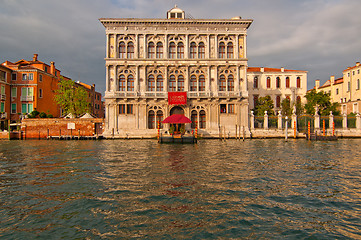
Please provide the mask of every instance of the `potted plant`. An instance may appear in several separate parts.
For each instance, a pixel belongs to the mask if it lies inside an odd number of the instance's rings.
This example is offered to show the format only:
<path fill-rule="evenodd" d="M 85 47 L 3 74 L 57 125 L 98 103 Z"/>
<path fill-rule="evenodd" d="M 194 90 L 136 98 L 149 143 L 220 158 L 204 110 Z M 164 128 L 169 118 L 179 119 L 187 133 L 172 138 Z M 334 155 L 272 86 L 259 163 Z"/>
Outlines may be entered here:
<path fill-rule="evenodd" d="M 169 129 L 169 132 L 172 136 L 174 133 L 175 128 L 174 125 L 171 125 Z"/>
<path fill-rule="evenodd" d="M 183 124 L 180 129 L 181 135 L 184 135 L 185 133 L 185 127 Z"/>

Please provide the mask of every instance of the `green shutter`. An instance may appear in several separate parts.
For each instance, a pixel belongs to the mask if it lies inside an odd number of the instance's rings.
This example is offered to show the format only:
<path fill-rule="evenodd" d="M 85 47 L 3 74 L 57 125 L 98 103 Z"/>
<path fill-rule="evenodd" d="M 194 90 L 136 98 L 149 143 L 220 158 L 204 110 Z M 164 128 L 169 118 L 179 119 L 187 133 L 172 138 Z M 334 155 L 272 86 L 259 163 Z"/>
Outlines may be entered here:
<path fill-rule="evenodd" d="M 33 110 L 33 104 L 29 103 L 31 104 L 28 104 L 28 113 L 31 113 Z"/>
<path fill-rule="evenodd" d="M 22 104 L 22 112 L 23 114 L 26 113 L 27 109 L 27 104 Z"/>
<path fill-rule="evenodd" d="M 16 103 L 12 103 L 11 106 L 11 113 L 16 113 L 16 109 L 17 111 L 16 107 Z"/>
<path fill-rule="evenodd" d="M 1 101 L 0 112 L 5 112 L 5 104 L 6 103 L 2 102 Z"/>

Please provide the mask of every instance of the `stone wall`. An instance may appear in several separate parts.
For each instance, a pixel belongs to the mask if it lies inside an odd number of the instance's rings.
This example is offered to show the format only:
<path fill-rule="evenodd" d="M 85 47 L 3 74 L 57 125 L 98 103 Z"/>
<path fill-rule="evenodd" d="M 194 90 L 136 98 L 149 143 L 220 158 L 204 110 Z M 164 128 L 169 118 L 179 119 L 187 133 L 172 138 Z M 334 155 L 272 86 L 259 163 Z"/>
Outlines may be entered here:
<path fill-rule="evenodd" d="M 80 136 L 82 137 L 87 136 L 92 136 L 101 135 L 103 132 L 104 119 L 100 118 L 80 119 L 82 118 L 76 119 L 50 118 L 52 119 L 23 119 L 21 125 L 22 139 L 45 139 L 49 137 L 56 136 Z"/>

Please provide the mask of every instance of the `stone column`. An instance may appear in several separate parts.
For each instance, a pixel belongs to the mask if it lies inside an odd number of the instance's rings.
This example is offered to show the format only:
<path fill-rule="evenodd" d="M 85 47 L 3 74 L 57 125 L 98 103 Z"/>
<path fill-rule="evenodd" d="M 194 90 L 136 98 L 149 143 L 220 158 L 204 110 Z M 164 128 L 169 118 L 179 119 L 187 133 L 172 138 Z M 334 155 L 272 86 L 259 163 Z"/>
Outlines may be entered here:
<path fill-rule="evenodd" d="M 278 111 L 278 129 L 282 129 L 282 115 L 281 111 Z"/>
<path fill-rule="evenodd" d="M 318 113 L 318 107 L 317 105 L 315 109 L 314 122 L 314 127 L 315 131 L 320 129 L 320 117 Z"/>
<path fill-rule="evenodd" d="M 357 112 L 356 117 L 356 128 L 357 130 L 361 130 L 361 117 L 360 113 Z"/>
<path fill-rule="evenodd" d="M 251 130 L 252 130 L 256 129 L 254 127 L 254 111 L 251 111 L 250 116 L 250 126 Z"/>
<path fill-rule="evenodd" d="M 332 131 L 333 128 L 334 118 L 332 111 L 330 111 L 329 120 L 329 129 Z"/>
<path fill-rule="evenodd" d="M 343 129 L 347 129 L 348 125 L 347 127 L 347 115 L 345 112 L 343 115 Z"/>
<path fill-rule="evenodd" d="M 264 129 L 267 130 L 268 130 L 268 115 L 266 110 L 264 113 Z"/>

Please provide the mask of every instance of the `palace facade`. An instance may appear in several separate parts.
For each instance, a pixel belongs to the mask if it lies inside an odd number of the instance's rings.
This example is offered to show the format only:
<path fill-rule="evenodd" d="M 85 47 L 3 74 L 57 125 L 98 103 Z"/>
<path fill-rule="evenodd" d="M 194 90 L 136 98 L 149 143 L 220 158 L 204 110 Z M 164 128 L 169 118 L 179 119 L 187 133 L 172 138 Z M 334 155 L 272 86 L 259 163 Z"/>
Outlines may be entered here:
<path fill-rule="evenodd" d="M 251 26 L 252 20 L 236 17 L 231 19 L 211 20 L 186 18 L 184 11 L 176 7 L 167 12 L 167 19 L 147 19 L 103 18 L 99 21 L 104 25 L 106 33 L 106 84 L 105 101 L 106 115 L 104 137 L 154 137 L 157 133 L 157 123 L 169 116 L 176 113 L 183 114 L 192 120 L 192 124 L 187 124 L 186 130 L 191 131 L 197 127 L 199 135 L 206 137 L 218 136 L 220 130 L 232 136 L 240 129 L 244 129 L 249 133 L 249 109 L 247 75 L 248 62 L 247 55 L 247 29 Z M 167 129 L 161 124 L 160 128 Z"/>

